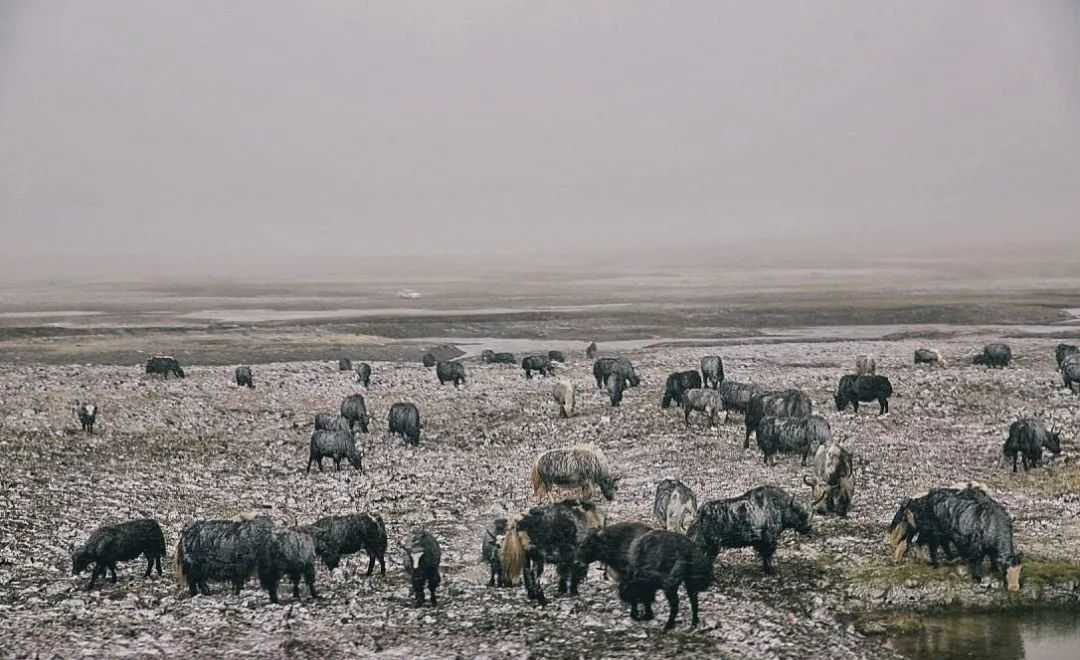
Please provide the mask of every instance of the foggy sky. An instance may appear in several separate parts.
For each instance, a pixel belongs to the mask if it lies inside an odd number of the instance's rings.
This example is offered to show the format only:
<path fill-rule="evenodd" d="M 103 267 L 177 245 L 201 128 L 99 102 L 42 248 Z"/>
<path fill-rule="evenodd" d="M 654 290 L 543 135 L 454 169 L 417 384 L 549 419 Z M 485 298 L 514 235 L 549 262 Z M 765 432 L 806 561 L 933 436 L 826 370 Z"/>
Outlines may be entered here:
<path fill-rule="evenodd" d="M 902 244 L 927 231 L 949 240 L 983 231 L 1006 240 L 1054 233 L 1076 243 L 1080 228 L 1080 3 L 1066 1 L 814 2 L 558 2 L 477 0 L 354 2 L 208 1 L 194 2 L 0 0 L 0 256 L 13 257 L 163 253 L 190 259 L 245 253 L 263 258 L 507 252 L 688 247 L 770 239 Z"/>

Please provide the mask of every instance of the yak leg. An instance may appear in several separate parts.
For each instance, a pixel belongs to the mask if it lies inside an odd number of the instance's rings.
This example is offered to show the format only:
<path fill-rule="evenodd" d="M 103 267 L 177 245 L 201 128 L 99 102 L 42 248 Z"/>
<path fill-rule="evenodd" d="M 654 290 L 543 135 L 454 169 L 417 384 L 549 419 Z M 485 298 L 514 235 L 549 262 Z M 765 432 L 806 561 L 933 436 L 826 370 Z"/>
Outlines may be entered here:
<path fill-rule="evenodd" d="M 671 630 L 674 628 L 678 612 L 679 600 L 678 591 L 678 587 L 677 583 L 674 589 L 668 589 L 664 591 L 666 597 L 669 605 L 669 615 L 668 620 L 664 627 L 665 632 Z"/>
<path fill-rule="evenodd" d="M 931 566 L 935 568 L 939 566 L 938 557 L 937 558 L 938 544 L 935 542 L 929 542 L 929 554 Z"/>
<path fill-rule="evenodd" d="M 1018 462 L 1018 453 L 1013 455 L 1013 463 L 1012 470 L 1015 474 L 1016 473 L 1018 468 L 1017 464 Z"/>
<path fill-rule="evenodd" d="M 371 576 L 373 573 L 375 562 L 375 557 L 373 553 L 369 552 L 369 564 L 366 572 L 366 576 Z"/>
<path fill-rule="evenodd" d="M 111 581 L 115 584 L 117 581 L 116 562 L 112 562 L 108 564 L 108 569 L 111 574 Z"/>
<path fill-rule="evenodd" d="M 578 595 L 578 588 L 580 583 L 585 577 L 587 573 L 587 566 L 582 566 L 576 563 L 571 565 L 570 586 L 570 595 Z"/>
<path fill-rule="evenodd" d="M 855 414 L 858 414 L 859 406 L 859 402 L 857 398 L 852 402 L 853 409 Z"/>
<path fill-rule="evenodd" d="M 103 576 L 105 572 L 95 563 L 94 567 L 89 584 L 87 585 L 86 590 L 88 591 L 92 590 L 100 571 Z"/>
<path fill-rule="evenodd" d="M 879 399 L 879 415 L 884 414 L 888 412 L 888 400 L 883 398 L 884 399 Z"/>
<path fill-rule="evenodd" d="M 775 568 L 773 560 L 776 549 L 776 545 L 775 541 L 763 540 L 755 545 L 755 549 L 761 557 L 763 564 L 763 570 L 766 575 L 771 575 L 775 573 Z"/>
<path fill-rule="evenodd" d="M 147 566 L 146 571 L 144 577 L 149 578 L 151 574 L 152 569 L 154 565 L 155 557 L 148 553 L 146 553 L 145 556 L 147 560 Z"/>
<path fill-rule="evenodd" d="M 417 573 L 413 575 L 412 584 L 412 588 L 416 606 L 419 607 L 423 606 L 425 598 L 424 595 L 424 584 L 425 580 L 421 574 Z"/>
<path fill-rule="evenodd" d="M 638 600 L 635 598 L 631 598 L 631 607 L 630 616 L 632 620 L 637 621 L 641 620 L 638 609 Z"/>
<path fill-rule="evenodd" d="M 691 626 L 693 628 L 699 626 L 699 620 L 698 593 L 688 589 L 687 591 L 690 604 L 692 617 Z"/>

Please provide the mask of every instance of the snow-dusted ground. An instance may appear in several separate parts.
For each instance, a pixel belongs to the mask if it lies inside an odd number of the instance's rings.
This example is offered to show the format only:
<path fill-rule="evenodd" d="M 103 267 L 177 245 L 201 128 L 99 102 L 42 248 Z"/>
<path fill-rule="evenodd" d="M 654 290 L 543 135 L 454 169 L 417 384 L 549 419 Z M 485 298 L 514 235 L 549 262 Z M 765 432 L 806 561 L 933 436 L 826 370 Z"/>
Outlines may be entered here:
<path fill-rule="evenodd" d="M 517 512 L 529 506 L 528 473 L 533 458 L 546 448 L 595 441 L 624 476 L 608 520 L 650 520 L 655 483 L 665 477 L 680 477 L 704 500 L 734 495 L 760 484 L 775 483 L 806 500 L 803 472 L 794 456 L 766 468 L 757 449 L 743 450 L 741 417 L 711 430 L 696 418 L 687 430 L 678 411 L 658 407 L 664 380 L 670 371 L 695 367 L 708 348 L 665 348 L 630 351 L 644 380 L 616 410 L 594 389 L 590 363 L 576 353 L 560 375 L 575 381 L 581 395 L 577 417 L 558 419 L 549 379 L 525 380 L 519 368 L 468 362 L 469 383 L 463 388 L 439 387 L 432 371 L 415 364 L 375 363 L 373 383 L 365 395 L 376 421 L 366 442 L 365 476 L 349 471 L 304 474 L 312 414 L 334 411 L 344 395 L 363 390 L 332 362 L 253 364 L 257 390 L 238 389 L 228 367 L 189 367 L 187 380 L 156 380 L 127 367 L 0 365 L 0 656 L 357 657 L 379 652 L 386 657 L 717 657 L 892 657 L 879 639 L 861 636 L 844 615 L 852 609 L 847 583 L 860 568 L 889 565 L 882 532 L 901 498 L 932 486 L 970 479 L 984 482 L 1015 516 L 1018 544 L 1028 558 L 1073 562 L 1080 547 L 1080 498 L 1067 484 L 1076 483 L 1080 398 L 1064 391 L 1053 365 L 1053 340 L 1010 340 L 1017 363 L 1006 370 L 977 369 L 963 360 L 993 336 L 934 341 L 850 341 L 721 347 L 728 377 L 774 387 L 802 387 L 858 458 L 858 493 L 849 519 L 817 519 L 813 538 L 786 536 L 778 556 L 779 576 L 764 577 L 751 551 L 724 551 L 717 560 L 718 583 L 701 598 L 703 627 L 691 633 L 685 612 L 675 633 L 661 633 L 662 621 L 632 623 L 610 584 L 593 571 L 579 598 L 556 598 L 543 610 L 528 603 L 522 589 L 489 589 L 478 557 L 482 528 L 498 505 Z M 331 513 L 378 510 L 388 523 L 392 546 L 411 526 L 426 525 L 443 545 L 443 599 L 438 609 L 414 609 L 395 554 L 385 577 L 364 578 L 365 558 L 351 558 L 332 577 L 319 566 L 323 600 L 270 604 L 253 580 L 238 598 L 220 584 L 211 597 L 188 598 L 170 577 L 143 579 L 139 560 L 122 566 L 119 582 L 83 592 L 88 577 L 72 578 L 69 551 L 98 525 L 149 514 L 162 522 L 171 552 L 181 529 L 196 518 L 220 517 L 262 506 L 278 524 L 304 523 Z M 1020 414 L 1045 414 L 1065 430 L 1065 454 L 1052 466 L 1014 477 L 1002 464 L 999 450 L 1010 422 Z M 832 389 L 858 353 L 872 353 L 897 392 L 890 415 L 878 418 L 874 404 L 856 416 L 832 406 Z M 420 448 L 410 449 L 385 435 L 385 412 L 396 400 L 417 402 L 426 426 Z M 97 434 L 82 435 L 73 411 L 75 399 L 95 401 L 100 409 Z M 912 351 L 921 344 L 942 348 L 951 365 L 944 369 L 911 366 Z M 966 588 L 1000 590 L 1000 583 Z"/>

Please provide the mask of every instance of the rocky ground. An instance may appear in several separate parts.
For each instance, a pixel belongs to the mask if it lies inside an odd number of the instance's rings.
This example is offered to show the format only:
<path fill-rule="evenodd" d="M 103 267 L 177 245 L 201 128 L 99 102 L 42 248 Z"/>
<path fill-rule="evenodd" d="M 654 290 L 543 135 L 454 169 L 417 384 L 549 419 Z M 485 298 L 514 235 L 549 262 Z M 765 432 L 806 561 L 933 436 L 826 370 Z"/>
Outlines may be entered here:
<path fill-rule="evenodd" d="M 594 390 L 590 364 L 579 354 L 562 371 L 583 392 L 577 417 L 561 421 L 550 396 L 551 379 L 525 380 L 518 368 L 468 362 L 469 383 L 459 390 L 438 386 L 433 373 L 417 364 L 378 362 L 366 398 L 376 420 L 366 445 L 366 472 L 304 473 L 313 413 L 334 411 L 344 395 L 363 390 L 331 361 L 255 364 L 256 390 L 236 388 L 230 368 L 190 366 L 186 380 L 149 379 L 137 367 L 0 365 L 0 657 L 136 656 L 345 658 L 379 653 L 387 657 L 714 657 L 847 658 L 894 657 L 875 632 L 888 631 L 887 613 L 939 605 L 999 607 L 1080 600 L 1080 467 L 1076 463 L 1080 397 L 1062 391 L 1053 363 L 1053 340 L 1011 340 L 1017 364 L 1005 370 L 980 369 L 960 360 L 992 337 L 964 337 L 937 341 L 951 362 L 947 369 L 914 368 L 911 352 L 925 340 L 728 346 L 721 351 L 729 378 L 804 389 L 858 459 L 858 487 L 853 514 L 845 520 L 816 518 L 813 538 L 785 537 L 778 556 L 779 575 L 766 578 L 750 551 L 723 551 L 717 561 L 718 584 L 701 598 L 703 626 L 664 634 L 660 622 L 632 623 L 611 586 L 593 571 L 578 598 L 554 598 L 546 609 L 530 605 L 521 589 L 489 589 L 479 555 L 482 528 L 500 506 L 516 513 L 530 504 L 527 477 L 533 458 L 544 449 L 580 442 L 597 443 L 625 477 L 608 519 L 649 521 L 655 483 L 665 477 L 680 477 L 704 500 L 734 495 L 760 484 L 775 483 L 808 500 L 796 457 L 766 468 L 756 448 L 743 451 L 741 418 L 711 429 L 697 418 L 687 430 L 678 411 L 658 408 L 663 382 L 669 371 L 694 367 L 709 348 L 655 348 L 631 353 L 644 379 L 615 410 Z M 181 529 L 191 521 L 262 508 L 279 524 L 303 523 L 335 512 L 380 511 L 394 541 L 419 524 L 433 531 L 443 546 L 443 599 L 438 609 L 412 607 L 396 555 L 385 576 L 365 577 L 366 558 L 350 558 L 332 577 L 320 566 L 321 599 L 271 605 L 253 580 L 238 598 L 220 585 L 210 597 L 189 598 L 169 575 L 144 579 L 139 561 L 123 565 L 119 582 L 84 591 L 88 576 L 71 577 L 70 549 L 101 524 L 150 515 L 162 522 L 171 552 Z M 1026 558 L 1024 590 L 1010 597 L 997 577 L 973 584 L 954 565 L 932 570 L 918 556 L 894 566 L 882 535 L 901 498 L 927 488 L 970 479 L 982 481 L 1014 516 L 1018 543 Z M 1065 430 L 1065 453 L 1053 465 L 1015 476 L 1004 467 L 999 451 L 1009 423 L 1018 415 L 1042 413 Z M 836 412 L 831 390 L 859 352 L 873 353 L 897 392 L 890 414 Z M 410 449 L 385 434 L 385 413 L 393 401 L 416 401 L 427 426 L 420 448 Z M 75 399 L 92 400 L 101 408 L 97 434 L 83 435 L 73 412 Z"/>

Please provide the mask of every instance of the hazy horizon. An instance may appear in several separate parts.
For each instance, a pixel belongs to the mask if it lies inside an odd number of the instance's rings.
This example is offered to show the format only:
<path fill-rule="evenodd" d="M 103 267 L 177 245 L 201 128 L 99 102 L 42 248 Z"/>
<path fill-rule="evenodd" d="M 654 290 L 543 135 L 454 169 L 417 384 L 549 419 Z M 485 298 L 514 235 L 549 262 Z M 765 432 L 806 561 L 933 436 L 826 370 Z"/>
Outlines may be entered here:
<path fill-rule="evenodd" d="M 688 2 L 664 9 L 649 3 L 548 3 L 476 1 L 449 3 L 145 3 L 128 0 L 35 3 L 11 0 L 0 5 L 0 262 L 0 274 L 10 278 L 226 274 L 256 276 L 283 267 L 314 274 L 338 267 L 320 261 L 396 259 L 422 255 L 451 269 L 466 262 L 642 264 L 768 255 L 814 263 L 847 257 L 1036 257 L 1037 249 L 1061 260 L 1080 240 L 1080 4 L 1069 2 L 812 3 L 808 4 Z"/>

